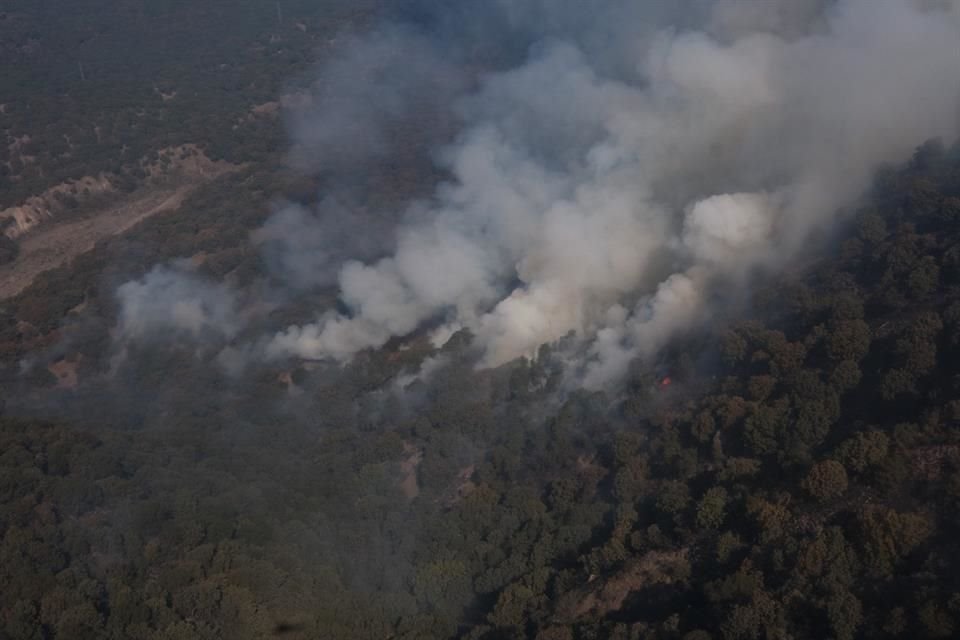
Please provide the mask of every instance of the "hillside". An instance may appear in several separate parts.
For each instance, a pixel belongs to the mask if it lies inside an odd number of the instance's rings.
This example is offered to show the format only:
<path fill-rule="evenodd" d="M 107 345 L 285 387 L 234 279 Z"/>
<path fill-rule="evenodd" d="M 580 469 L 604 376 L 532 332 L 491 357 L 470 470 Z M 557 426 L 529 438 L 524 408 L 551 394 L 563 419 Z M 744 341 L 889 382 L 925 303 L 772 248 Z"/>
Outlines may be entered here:
<path fill-rule="evenodd" d="M 960 143 L 929 132 L 959 132 L 954 61 L 960 14 L 947 3 L 771 0 L 769 12 L 752 2 L 590 3 L 291 0 L 8 0 L 0 9 L 0 56 L 13 62 L 0 84 L 0 416 L 0 640 L 348 639 L 583 640 L 935 639 L 960 636 Z"/>
<path fill-rule="evenodd" d="M 260 157 L 278 142 L 279 129 L 271 118 L 257 117 L 256 106 L 276 100 L 315 60 L 315 52 L 352 20 L 359 24 L 371 8 L 361 2 L 283 0 L 283 20 L 278 22 L 277 3 L 257 0 L 191 3 L 172 0 L 164 2 L 82 0 L 78 2 L 10 0 L 0 14 L 0 49 L 6 62 L 0 123 L 6 142 L 1 145 L 0 207 L 8 207 L 66 180 L 109 174 L 122 188 L 144 178 L 140 160 L 153 160 L 162 149 L 195 143 L 212 158 L 240 162 Z"/>
<path fill-rule="evenodd" d="M 673 381 L 665 388 L 648 371 L 636 370 L 629 392 L 611 413 L 608 397 L 574 394 L 544 425 L 539 408 L 550 396 L 550 356 L 479 374 L 452 344 L 444 352 L 456 363 L 413 406 L 376 399 L 371 393 L 418 352 L 376 353 L 340 372 L 301 366 L 290 375 L 269 368 L 243 384 L 219 382 L 187 352 L 149 346 L 110 370 L 101 369 L 91 299 L 80 314 L 88 341 L 61 354 L 78 365 L 80 388 L 44 391 L 45 405 L 75 424 L 5 420 L 3 578 L 7 588 L 3 616 L 10 638 L 37 627 L 56 637 L 329 637 L 720 637 L 949 637 L 956 626 L 955 476 L 960 468 L 954 385 L 960 301 L 956 256 L 959 239 L 960 153 L 930 143 L 904 168 L 883 173 L 852 225 L 804 270 L 769 285 L 746 316 L 675 347 L 659 366 Z M 24 293 L 9 326 L 23 328 L 27 310 L 46 294 L 36 287 Z M 60 383 L 39 371 L 24 389 Z M 15 344 L 29 337 L 22 329 L 6 338 Z"/>
<path fill-rule="evenodd" d="M 102 2 L 98 0 L 25 2 L 13 0 L 0 11 L 0 52 L 8 63 L 0 88 L 4 97 L 0 109 L 0 268 L 2 298 L 15 294 L 39 274 L 69 262 L 109 236 L 126 231 L 150 215 L 173 208 L 193 188 L 219 176 L 228 166 L 280 164 L 285 137 L 279 99 L 296 90 L 342 28 L 360 28 L 374 14 L 375 4 L 326 2 L 206 2 L 199 5 L 177 2 Z"/>

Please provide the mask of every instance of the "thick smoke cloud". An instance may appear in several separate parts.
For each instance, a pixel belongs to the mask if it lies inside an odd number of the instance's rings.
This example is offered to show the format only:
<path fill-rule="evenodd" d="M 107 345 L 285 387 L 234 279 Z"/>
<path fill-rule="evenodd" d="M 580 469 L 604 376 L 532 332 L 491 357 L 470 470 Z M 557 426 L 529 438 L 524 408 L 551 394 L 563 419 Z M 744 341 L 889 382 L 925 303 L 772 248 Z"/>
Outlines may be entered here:
<path fill-rule="evenodd" d="M 269 342 L 267 353 L 342 360 L 439 319 L 474 332 L 486 367 L 534 354 L 538 346 L 573 332 L 590 347 L 581 382 L 597 387 L 619 378 L 632 358 L 652 354 L 672 335 L 702 322 L 706 296 L 717 287 L 734 287 L 754 268 L 779 268 L 800 250 L 811 232 L 830 226 L 837 209 L 863 192 L 877 163 L 901 159 L 927 137 L 957 135 L 960 94 L 960 23 L 955 5 L 901 1 L 773 2 L 722 1 L 686 4 L 685 23 L 652 21 L 677 18 L 678 11 L 660 7 L 644 15 L 631 3 L 601 3 L 601 11 L 581 3 L 511 3 L 502 14 L 515 35 L 525 22 L 546 21 L 521 62 L 478 76 L 475 90 L 450 81 L 450 67 L 430 62 L 424 45 L 414 46 L 410 59 L 457 90 L 438 94 L 452 100 L 463 127 L 458 139 L 438 152 L 438 161 L 452 176 L 427 203 L 409 208 L 395 231 L 395 251 L 377 260 L 345 262 L 337 281 L 347 313 L 328 312 L 312 324 L 290 327 Z M 382 118 L 367 122 L 368 105 L 344 106 L 355 96 L 368 102 L 376 82 L 366 61 L 388 55 L 378 34 L 352 43 L 356 77 L 373 84 L 339 96 L 331 121 L 344 131 L 370 130 L 373 142 L 361 137 L 360 151 L 381 153 Z M 385 109 L 411 104 L 423 81 L 411 84 L 387 89 Z M 340 122 L 346 112 L 358 116 L 348 127 Z M 312 116 L 320 123 L 328 116 L 323 109 Z M 599 33 L 607 36 L 607 47 L 597 46 Z"/>
<path fill-rule="evenodd" d="M 315 209 L 287 205 L 254 234 L 275 279 L 292 291 L 335 285 L 341 308 L 319 310 L 316 319 L 225 351 L 233 370 L 251 358 L 297 357 L 347 362 L 357 353 L 417 331 L 428 332 L 436 347 L 462 328 L 474 335 L 479 366 L 494 367 L 570 335 L 570 383 L 599 389 L 621 379 L 633 359 L 651 357 L 672 337 L 707 321 L 710 301 L 747 285 L 750 274 L 782 268 L 797 256 L 813 233 L 831 229 L 838 212 L 866 189 L 877 164 L 904 159 L 925 138 L 956 138 L 960 120 L 960 13 L 957 3 L 934 0 L 770 0 L 697 0 L 641 3 L 616 0 L 596 3 L 497 0 L 489 3 L 405 3 L 394 21 L 364 35 L 347 35 L 322 68 L 308 105 L 291 118 L 294 164 L 322 178 L 321 203 Z M 229 340 L 238 330 L 231 298 L 220 288 L 161 270 L 122 288 L 121 334 L 172 328 L 196 336 L 211 329 Z M 425 164 L 437 186 L 425 198 L 409 194 L 373 207 L 357 205 L 369 190 L 399 174 L 422 175 Z"/>

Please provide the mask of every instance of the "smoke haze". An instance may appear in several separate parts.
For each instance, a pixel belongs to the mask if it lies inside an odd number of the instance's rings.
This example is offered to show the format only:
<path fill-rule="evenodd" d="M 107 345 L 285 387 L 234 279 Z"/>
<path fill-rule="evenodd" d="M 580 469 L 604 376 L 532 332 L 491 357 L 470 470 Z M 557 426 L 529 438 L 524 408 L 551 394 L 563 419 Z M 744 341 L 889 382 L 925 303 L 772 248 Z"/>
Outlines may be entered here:
<path fill-rule="evenodd" d="M 233 294 L 223 286 L 207 282 L 190 273 L 187 268 L 156 267 L 141 279 L 126 283 L 117 290 L 120 312 L 116 337 L 123 342 L 150 339 L 166 333 L 168 337 L 186 336 L 195 339 L 215 337 L 224 338 L 232 337 L 238 330 L 237 310 Z"/>
<path fill-rule="evenodd" d="M 463 327 L 474 335 L 480 366 L 495 367 L 573 333 L 579 346 L 570 374 L 572 384 L 596 389 L 620 380 L 633 359 L 651 356 L 673 336 L 703 323 L 710 315 L 708 298 L 744 286 L 748 273 L 781 269 L 797 256 L 812 233 L 832 227 L 839 209 L 862 194 L 879 163 L 901 159 L 926 138 L 957 136 L 960 111 L 960 12 L 957 3 L 898 0 L 655 2 L 546 3 L 532 1 L 484 3 L 484 9 L 414 3 L 393 23 L 364 35 L 350 35 L 322 70 L 311 105 L 292 119 L 294 165 L 326 176 L 325 198 L 317 211 L 287 206 L 254 236 L 266 250 L 273 275 L 294 290 L 335 285 L 342 308 L 319 310 L 315 322 L 293 325 L 245 350 L 256 357 L 349 360 L 357 353 L 430 326 L 437 344 Z M 446 176 L 428 197 L 362 217 L 335 203 L 338 192 L 355 188 L 370 167 L 398 166 L 427 158 Z M 140 331 L 159 322 L 194 333 L 221 322 L 223 333 L 233 334 L 222 292 L 208 286 L 209 304 L 168 305 L 148 323 L 137 321 L 144 288 L 165 277 L 162 271 L 121 289 L 123 331 Z M 163 295 L 179 292 L 168 283 Z"/>

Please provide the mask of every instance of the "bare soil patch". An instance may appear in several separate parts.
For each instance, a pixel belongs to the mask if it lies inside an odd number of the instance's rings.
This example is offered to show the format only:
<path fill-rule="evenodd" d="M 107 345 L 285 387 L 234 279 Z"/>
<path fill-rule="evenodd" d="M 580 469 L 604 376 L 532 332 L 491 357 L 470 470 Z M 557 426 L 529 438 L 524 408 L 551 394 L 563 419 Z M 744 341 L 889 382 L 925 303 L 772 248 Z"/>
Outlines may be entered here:
<path fill-rule="evenodd" d="M 19 255 L 16 260 L 0 267 L 0 300 L 15 296 L 29 286 L 39 274 L 68 263 L 76 257 L 93 249 L 98 242 L 107 237 L 124 233 L 142 221 L 156 214 L 177 209 L 188 195 L 198 187 L 218 177 L 241 168 L 222 161 L 212 161 L 192 144 L 160 150 L 161 161 L 144 164 L 150 183 L 117 201 L 85 214 L 81 219 L 60 219 L 55 196 L 61 192 L 76 196 L 93 193 L 99 194 L 116 193 L 107 177 L 89 177 L 61 185 L 29 200 L 20 206 L 0 212 L 0 232 L 19 239 Z"/>
<path fill-rule="evenodd" d="M 57 224 L 48 224 L 23 237 L 20 242 L 20 254 L 16 260 L 0 267 L 0 300 L 13 297 L 29 286 L 38 275 L 67 263 L 76 257 L 93 249 L 97 242 L 107 237 L 123 233 L 150 216 L 178 208 L 185 198 L 199 183 L 148 190 L 85 219 Z"/>

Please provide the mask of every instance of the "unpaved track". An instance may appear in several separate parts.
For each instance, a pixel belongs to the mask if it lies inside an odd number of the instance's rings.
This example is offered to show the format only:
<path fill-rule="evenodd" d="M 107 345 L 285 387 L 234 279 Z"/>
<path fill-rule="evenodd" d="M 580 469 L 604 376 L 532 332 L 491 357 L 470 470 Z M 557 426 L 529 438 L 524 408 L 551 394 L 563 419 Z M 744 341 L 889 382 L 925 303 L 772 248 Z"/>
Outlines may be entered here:
<path fill-rule="evenodd" d="M 74 258 L 93 249 L 98 241 L 107 237 L 123 233 L 150 216 L 179 207 L 188 194 L 203 182 L 194 182 L 175 186 L 159 187 L 134 195 L 120 203 L 107 208 L 82 220 L 60 223 L 52 221 L 43 227 L 21 238 L 19 257 L 13 262 L 0 267 L 0 300 L 15 296 L 31 284 L 38 275 L 67 263 Z"/>

